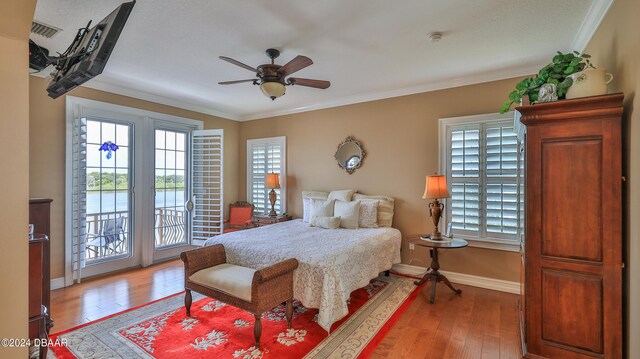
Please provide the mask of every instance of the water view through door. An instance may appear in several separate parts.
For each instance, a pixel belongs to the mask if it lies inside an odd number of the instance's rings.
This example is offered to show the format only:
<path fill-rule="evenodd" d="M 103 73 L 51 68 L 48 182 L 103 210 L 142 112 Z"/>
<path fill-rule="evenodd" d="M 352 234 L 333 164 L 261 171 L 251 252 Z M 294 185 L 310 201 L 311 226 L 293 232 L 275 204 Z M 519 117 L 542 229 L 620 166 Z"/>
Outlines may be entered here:
<path fill-rule="evenodd" d="M 87 120 L 87 147 L 86 188 L 86 233 L 85 258 L 87 264 L 96 263 L 106 260 L 130 257 L 132 248 L 131 240 L 131 212 L 132 204 L 130 154 L 130 137 L 132 129 L 130 124 L 123 124 L 100 120 Z M 105 143 L 118 145 L 118 149 L 114 151 L 106 151 L 100 150 Z"/>
<path fill-rule="evenodd" d="M 187 187 L 187 150 L 188 138 L 187 133 L 178 131 L 163 129 L 155 129 L 155 136 L 155 248 L 160 249 L 180 245 L 188 244 L 187 212 L 185 210 L 185 202 Z"/>

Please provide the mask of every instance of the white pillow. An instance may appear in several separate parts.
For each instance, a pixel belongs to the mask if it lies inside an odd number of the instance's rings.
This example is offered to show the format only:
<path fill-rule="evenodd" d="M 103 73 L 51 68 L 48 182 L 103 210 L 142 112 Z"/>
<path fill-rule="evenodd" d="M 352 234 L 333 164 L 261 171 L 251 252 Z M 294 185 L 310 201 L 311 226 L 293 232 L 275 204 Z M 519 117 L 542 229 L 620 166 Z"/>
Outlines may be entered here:
<path fill-rule="evenodd" d="M 304 198 L 302 199 L 303 203 L 303 222 L 305 223 L 309 223 L 311 218 L 311 198 Z"/>
<path fill-rule="evenodd" d="M 313 226 L 328 229 L 336 229 L 340 227 L 341 219 L 340 217 L 332 217 L 320 216 L 316 216 L 311 219 L 310 225 Z"/>
<path fill-rule="evenodd" d="M 329 194 L 330 193 L 318 191 L 302 191 L 303 213 L 303 222 L 309 223 L 311 218 L 311 199 L 327 199 Z"/>
<path fill-rule="evenodd" d="M 359 193 L 355 193 L 353 197 L 353 201 L 362 200 L 379 200 L 378 209 L 378 219 L 377 223 L 379 227 L 391 227 L 393 219 L 394 213 L 394 199 L 390 197 L 386 196 L 374 195 L 364 195 Z"/>
<path fill-rule="evenodd" d="M 327 201 L 320 199 L 310 199 L 310 207 L 309 216 L 310 220 L 316 217 L 332 217 L 334 210 L 334 200 L 327 200 Z"/>
<path fill-rule="evenodd" d="M 341 219 L 340 227 L 344 228 L 353 229 L 357 229 L 358 227 L 360 203 L 360 201 L 335 201 L 334 210 L 334 216 L 340 217 Z"/>
<path fill-rule="evenodd" d="M 379 201 L 369 200 L 360 200 L 359 219 L 359 227 L 364 228 L 374 228 L 378 227 L 377 223 L 378 213 L 378 207 Z"/>
<path fill-rule="evenodd" d="M 336 191 L 331 191 L 328 196 L 329 201 L 330 200 L 351 201 L 353 196 L 355 192 L 355 190 L 334 190 Z"/>

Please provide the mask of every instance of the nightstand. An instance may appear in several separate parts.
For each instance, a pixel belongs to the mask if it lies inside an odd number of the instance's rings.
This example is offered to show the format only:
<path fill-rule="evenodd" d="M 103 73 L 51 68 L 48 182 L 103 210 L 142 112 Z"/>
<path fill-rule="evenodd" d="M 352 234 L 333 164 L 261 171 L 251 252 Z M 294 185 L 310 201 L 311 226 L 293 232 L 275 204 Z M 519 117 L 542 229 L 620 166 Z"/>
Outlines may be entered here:
<path fill-rule="evenodd" d="M 275 217 L 271 217 L 267 215 L 254 215 L 253 220 L 255 225 L 259 227 L 276 223 L 288 221 L 292 219 L 292 216 L 288 215 L 278 215 Z"/>
<path fill-rule="evenodd" d="M 461 294 L 461 289 L 455 289 L 447 278 L 439 272 L 440 267 L 438 255 L 438 249 L 450 249 L 463 248 L 469 244 L 465 239 L 454 238 L 450 241 L 445 241 L 439 242 L 435 240 L 423 240 L 420 235 L 412 235 L 408 237 L 410 244 L 429 248 L 432 261 L 430 267 L 421 280 L 413 282 L 415 285 L 419 286 L 428 280 L 431 281 L 431 295 L 429 301 L 432 305 L 435 300 L 436 286 L 438 282 L 442 282 L 453 291 L 457 294 Z"/>

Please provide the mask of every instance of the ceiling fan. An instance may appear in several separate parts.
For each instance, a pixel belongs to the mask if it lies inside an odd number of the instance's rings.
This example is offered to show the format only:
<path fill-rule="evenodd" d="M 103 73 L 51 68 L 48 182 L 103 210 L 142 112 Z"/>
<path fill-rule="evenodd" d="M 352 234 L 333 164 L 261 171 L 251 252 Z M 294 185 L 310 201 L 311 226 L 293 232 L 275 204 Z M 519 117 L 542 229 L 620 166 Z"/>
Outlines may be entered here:
<path fill-rule="evenodd" d="M 294 85 L 325 89 L 330 86 L 330 81 L 291 77 L 286 77 L 313 64 L 313 62 L 310 58 L 299 55 L 284 65 L 278 65 L 273 62 L 280 54 L 279 50 L 271 48 L 266 50 L 266 54 L 271 60 L 271 64 L 263 64 L 255 68 L 228 57 L 223 56 L 219 56 L 220 59 L 228 62 L 256 73 L 256 79 L 252 79 L 229 81 L 219 82 L 220 85 L 227 85 L 247 82 L 251 82 L 255 85 L 259 85 L 262 91 L 265 95 L 273 100 L 285 94 L 285 86 L 290 85 Z"/>

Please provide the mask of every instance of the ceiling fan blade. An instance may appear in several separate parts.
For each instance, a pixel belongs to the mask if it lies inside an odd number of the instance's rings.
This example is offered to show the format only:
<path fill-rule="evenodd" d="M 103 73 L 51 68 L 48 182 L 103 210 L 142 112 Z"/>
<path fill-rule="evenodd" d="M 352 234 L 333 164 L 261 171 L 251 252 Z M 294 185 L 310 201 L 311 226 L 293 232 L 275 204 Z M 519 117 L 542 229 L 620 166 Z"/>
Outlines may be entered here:
<path fill-rule="evenodd" d="M 249 82 L 253 82 L 257 80 L 255 79 L 247 79 L 245 80 L 238 80 L 230 81 L 218 82 L 219 85 L 227 85 L 240 83 Z"/>
<path fill-rule="evenodd" d="M 278 69 L 278 74 L 283 76 L 287 76 L 313 64 L 313 61 L 309 58 L 305 56 L 298 55 L 292 60 Z"/>
<path fill-rule="evenodd" d="M 219 56 L 220 59 L 230 63 L 246 69 L 257 73 L 257 69 L 245 64 L 231 58 L 223 56 Z"/>
<path fill-rule="evenodd" d="M 330 81 L 312 79 L 298 78 L 291 78 L 291 77 L 286 81 L 290 84 L 301 86 L 311 87 L 315 88 L 324 89 L 328 88 L 330 85 Z"/>

